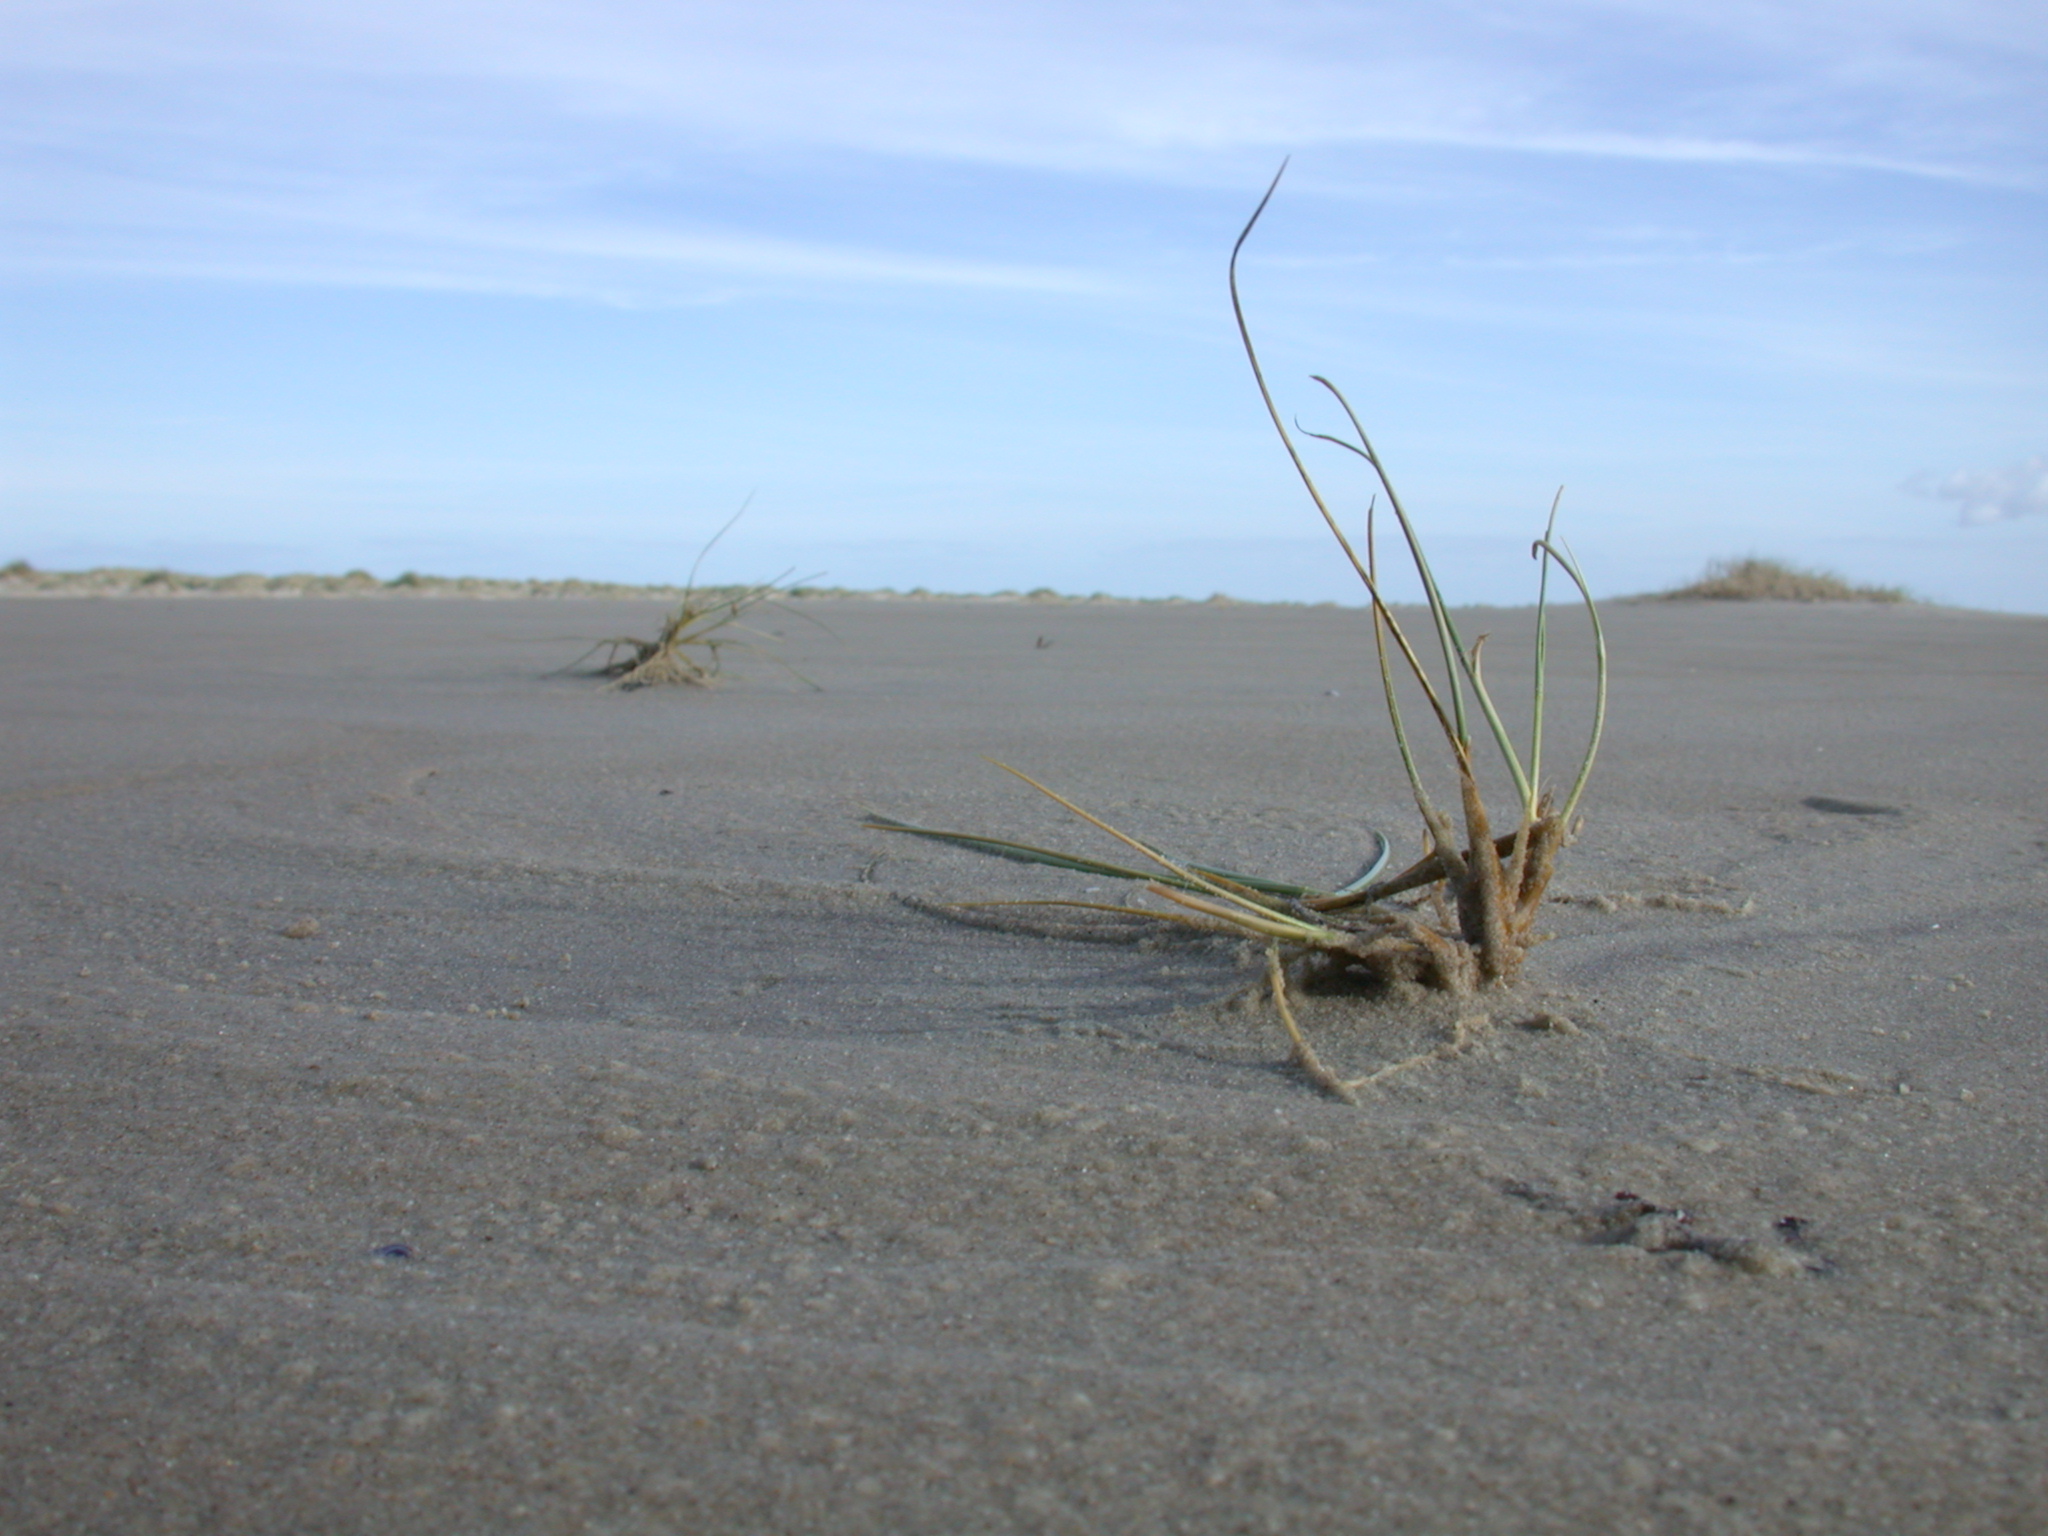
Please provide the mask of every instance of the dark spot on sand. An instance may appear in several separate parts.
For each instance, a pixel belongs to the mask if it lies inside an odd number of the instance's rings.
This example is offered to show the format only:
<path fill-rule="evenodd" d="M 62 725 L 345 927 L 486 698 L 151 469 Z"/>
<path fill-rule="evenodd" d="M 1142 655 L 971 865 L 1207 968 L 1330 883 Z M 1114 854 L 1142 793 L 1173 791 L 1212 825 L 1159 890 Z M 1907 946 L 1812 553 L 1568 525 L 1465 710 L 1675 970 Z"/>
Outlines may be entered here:
<path fill-rule="evenodd" d="M 380 1259 L 399 1261 L 412 1260 L 415 1256 L 415 1252 L 409 1245 L 402 1243 L 392 1243 L 380 1247 L 374 1250 L 373 1257 Z"/>
<path fill-rule="evenodd" d="M 1564 1218 L 1564 1229 L 1580 1242 L 1591 1246 L 1636 1248 L 1647 1253 L 1677 1257 L 1695 1253 L 1747 1273 L 1782 1277 L 1833 1273 L 1836 1265 L 1824 1256 L 1810 1251 L 1806 1219 L 1787 1215 L 1772 1223 L 1778 1242 L 1719 1235 L 1699 1229 L 1693 1213 L 1681 1207 L 1659 1205 L 1628 1189 L 1616 1190 L 1609 1201 L 1582 1201 L 1533 1183 L 1518 1181 L 1506 1184 L 1503 1192 L 1537 1210 Z M 1787 1247 L 1804 1251 L 1797 1257 L 1784 1251 Z"/>
<path fill-rule="evenodd" d="M 1905 814 L 1901 808 L 1887 805 L 1849 800 L 1825 796 L 1811 796 L 1803 799 L 1801 803 L 1809 809 L 1826 814 L 1858 816 L 1899 816 Z"/>
<path fill-rule="evenodd" d="M 1561 1194 L 1525 1181 L 1515 1181 L 1505 1185 L 1505 1193 L 1512 1198 L 1527 1202 L 1538 1210 L 1553 1211 L 1566 1211 L 1571 1209 L 1571 1202 Z"/>

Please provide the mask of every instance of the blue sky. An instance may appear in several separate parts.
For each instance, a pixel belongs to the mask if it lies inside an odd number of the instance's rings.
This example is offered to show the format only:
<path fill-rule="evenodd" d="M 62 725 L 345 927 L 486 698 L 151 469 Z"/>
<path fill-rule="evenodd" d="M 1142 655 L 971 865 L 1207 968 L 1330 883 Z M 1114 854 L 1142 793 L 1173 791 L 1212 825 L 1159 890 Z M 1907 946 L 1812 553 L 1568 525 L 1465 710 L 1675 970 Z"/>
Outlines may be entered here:
<path fill-rule="evenodd" d="M 2048 612 L 2048 12 L 2032 2 L 1559 0 L 1554 3 L 988 4 L 462 0 L 10 2 L 0 18 L 0 559 L 232 570 L 344 569 L 672 580 L 749 492 L 754 504 L 705 569 L 712 580 L 813 571 L 845 584 L 1356 600 L 1262 415 L 1231 325 L 1224 279 L 1229 243 L 1284 154 L 1293 164 L 1244 264 L 1246 298 L 1282 402 L 1312 427 L 1334 426 L 1311 371 L 1347 387 L 1459 598 L 1525 601 L 1528 541 L 1561 483 L 1564 531 L 1603 594 L 1673 585 L 1713 557 L 1768 553 L 1974 606 Z M 1345 505 L 1362 509 L 1366 486 L 1333 455 L 1317 461 Z"/>

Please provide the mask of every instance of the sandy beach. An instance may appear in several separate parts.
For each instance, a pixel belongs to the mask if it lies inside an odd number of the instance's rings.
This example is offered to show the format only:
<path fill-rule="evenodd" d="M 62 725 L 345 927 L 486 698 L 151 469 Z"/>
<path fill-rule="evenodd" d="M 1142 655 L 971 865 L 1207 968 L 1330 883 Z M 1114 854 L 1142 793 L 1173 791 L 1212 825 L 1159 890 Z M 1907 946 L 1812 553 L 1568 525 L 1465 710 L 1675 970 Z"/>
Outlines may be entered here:
<path fill-rule="evenodd" d="M 982 757 L 1009 761 L 1176 854 L 1328 884 L 1351 876 L 1376 826 L 1413 857 L 1417 822 L 1378 700 L 1365 614 L 1332 607 L 808 600 L 770 624 L 815 691 L 748 655 L 724 689 L 615 692 L 558 670 L 594 639 L 654 629 L 655 602 L 17 599 L 0 600 L 0 1242 L 0 1527 L 26 1532 L 2041 1532 L 2048 1522 L 2048 620 L 1905 606 L 1634 602 L 1605 610 L 1615 665 L 1610 734 L 1538 948 L 1516 988 L 1459 1000 L 1356 991 L 1303 998 L 1304 1023 L 1343 1070 L 1401 1059 L 1466 1030 L 1475 1044 L 1341 1105 L 1291 1070 L 1249 945 L 1125 919 L 960 901 L 1084 894 L 1093 881 L 862 827 L 864 812 L 1119 855 Z M 1555 739 L 1584 717 L 1586 667 L 1562 626 Z M 1532 614 L 1468 614 L 1503 679 Z"/>

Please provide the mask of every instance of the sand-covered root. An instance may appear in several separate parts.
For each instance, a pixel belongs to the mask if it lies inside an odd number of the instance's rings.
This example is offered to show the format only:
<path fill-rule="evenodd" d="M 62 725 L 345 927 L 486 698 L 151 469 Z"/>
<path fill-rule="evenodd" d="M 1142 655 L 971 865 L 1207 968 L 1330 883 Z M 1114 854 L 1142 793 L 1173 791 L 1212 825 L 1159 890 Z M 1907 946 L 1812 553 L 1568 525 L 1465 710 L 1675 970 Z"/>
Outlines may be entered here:
<path fill-rule="evenodd" d="M 665 620 L 654 638 L 613 637 L 599 642 L 581 660 L 604 648 L 608 653 L 596 672 L 609 680 L 607 686 L 620 689 L 676 685 L 696 687 L 713 686 L 721 670 L 720 650 L 731 639 L 721 633 L 752 605 L 743 597 L 707 604 L 688 596 Z"/>
<path fill-rule="evenodd" d="M 1466 994 L 1486 985 L 1513 981 L 1535 941 L 1534 926 L 1568 837 L 1565 822 L 1546 798 L 1510 833 L 1494 838 L 1483 801 L 1468 772 L 1463 785 L 1469 845 L 1461 850 L 1446 844 L 1403 871 L 1357 895 L 1311 898 L 1301 904 L 1338 932 L 1351 935 L 1350 943 L 1333 943 L 1321 934 L 1308 936 L 1306 947 L 1360 967 L 1388 982 L 1411 982 L 1453 994 Z M 1419 896 L 1397 904 L 1395 897 L 1418 892 Z"/>
<path fill-rule="evenodd" d="M 1305 1034 L 1289 1002 L 1284 964 L 1278 946 L 1270 945 L 1266 953 L 1266 977 L 1273 1003 L 1291 1043 L 1291 1062 L 1321 1090 L 1347 1103 L 1357 1104 L 1360 1089 L 1378 1087 L 1414 1069 L 1465 1054 L 1477 1040 L 1480 1032 L 1490 1021 L 1486 1014 L 1457 1017 L 1444 1040 L 1431 1048 L 1411 1054 L 1356 1077 L 1344 1078 L 1324 1063 Z"/>

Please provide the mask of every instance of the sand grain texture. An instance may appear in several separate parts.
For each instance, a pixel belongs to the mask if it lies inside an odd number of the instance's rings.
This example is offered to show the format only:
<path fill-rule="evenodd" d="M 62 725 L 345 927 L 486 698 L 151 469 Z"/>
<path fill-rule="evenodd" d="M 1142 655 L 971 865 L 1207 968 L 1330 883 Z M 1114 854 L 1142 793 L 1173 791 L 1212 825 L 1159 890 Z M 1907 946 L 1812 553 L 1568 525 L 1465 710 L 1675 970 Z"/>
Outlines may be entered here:
<path fill-rule="evenodd" d="M 646 628 L 658 604 L 0 602 L 0 1234 L 0 1506 L 7 1531 L 2026 1532 L 2048 1527 L 2048 1078 L 2041 955 L 2048 900 L 2048 623 L 1928 609 L 1654 604 L 1616 608 L 1610 743 L 1523 986 L 1470 1003 L 1323 994 L 1302 1000 L 1319 1045 L 1346 1071 L 1411 1052 L 1484 1012 L 1478 1046 L 1343 1108 L 1290 1074 L 1243 945 L 1044 911 L 948 914 L 947 899 L 1077 892 L 1075 879 L 859 827 L 860 813 L 1092 846 L 977 755 L 1015 762 L 1134 832 L 1208 861 L 1327 881 L 1351 874 L 1369 820 L 1413 850 L 1413 813 L 1376 708 L 1365 616 L 1335 609 L 820 603 L 779 642 L 821 695 L 763 668 L 721 692 L 622 695 L 548 673 L 590 636 Z M 1496 670 L 1530 615 L 1473 616 Z"/>

